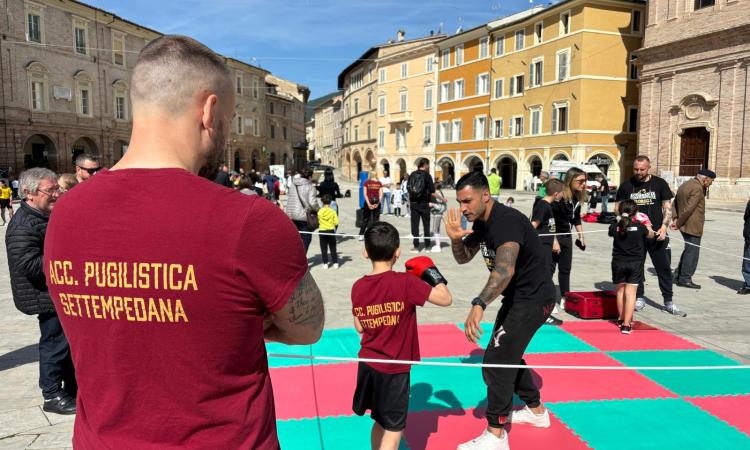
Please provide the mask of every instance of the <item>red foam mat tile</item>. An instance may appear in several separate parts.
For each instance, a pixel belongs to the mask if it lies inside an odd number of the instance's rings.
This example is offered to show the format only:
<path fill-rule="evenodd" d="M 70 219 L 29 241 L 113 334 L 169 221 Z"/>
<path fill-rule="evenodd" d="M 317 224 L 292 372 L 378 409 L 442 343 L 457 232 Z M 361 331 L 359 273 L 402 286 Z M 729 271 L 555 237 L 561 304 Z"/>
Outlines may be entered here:
<path fill-rule="evenodd" d="M 635 371 L 627 370 L 603 370 L 535 369 L 533 377 L 540 389 L 543 402 L 589 401 L 596 400 L 650 398 L 674 398 L 675 394 Z M 597 353 L 552 353 L 548 354 L 531 354 L 523 356 L 528 365 L 592 366 L 622 366 L 622 364 L 605 354 Z"/>
<path fill-rule="evenodd" d="M 687 398 L 685 399 L 714 416 L 726 422 L 740 431 L 750 436 L 750 414 L 747 413 L 750 411 L 750 395 L 745 395 L 741 396 L 722 396 Z"/>
<path fill-rule="evenodd" d="M 404 436 L 410 450 L 454 450 L 460 444 L 476 437 L 486 428 L 486 422 L 483 411 L 472 409 L 467 410 L 429 411 L 410 413 L 408 417 Z M 557 450 L 576 450 L 590 448 L 557 419 L 554 414 L 550 414 L 551 422 L 551 428 L 538 428 L 522 425 L 510 427 L 509 438 L 509 445 L 515 450 L 553 448 Z"/>
<path fill-rule="evenodd" d="M 661 350 L 690 350 L 703 348 L 698 345 L 664 331 L 639 322 L 634 322 L 633 332 L 629 335 L 622 335 L 614 324 L 604 321 L 567 321 L 561 326 L 564 330 L 584 341 L 601 351 Z"/>
<path fill-rule="evenodd" d="M 468 341 L 464 333 L 459 327 L 454 324 L 441 324 L 437 325 L 419 325 L 418 330 L 419 336 L 420 354 L 422 358 L 431 358 L 461 356 L 469 355 L 473 351 L 477 350 L 477 345 Z"/>
<path fill-rule="evenodd" d="M 275 400 L 276 414 L 278 420 L 283 420 L 346 415 L 353 415 L 352 408 L 352 397 L 356 387 L 357 363 L 348 363 L 344 364 L 330 364 L 314 366 L 314 390 L 311 368 L 306 366 L 271 369 L 271 375 Z"/>

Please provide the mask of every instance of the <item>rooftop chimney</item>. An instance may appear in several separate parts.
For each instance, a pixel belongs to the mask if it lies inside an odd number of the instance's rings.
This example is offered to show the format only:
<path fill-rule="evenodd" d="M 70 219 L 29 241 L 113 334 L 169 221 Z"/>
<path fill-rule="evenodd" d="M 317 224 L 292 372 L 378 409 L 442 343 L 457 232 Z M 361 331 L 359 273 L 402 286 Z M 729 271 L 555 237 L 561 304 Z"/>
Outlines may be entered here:
<path fill-rule="evenodd" d="M 397 41 L 400 42 L 404 41 L 405 33 L 405 31 L 403 30 L 398 30 L 397 33 Z"/>

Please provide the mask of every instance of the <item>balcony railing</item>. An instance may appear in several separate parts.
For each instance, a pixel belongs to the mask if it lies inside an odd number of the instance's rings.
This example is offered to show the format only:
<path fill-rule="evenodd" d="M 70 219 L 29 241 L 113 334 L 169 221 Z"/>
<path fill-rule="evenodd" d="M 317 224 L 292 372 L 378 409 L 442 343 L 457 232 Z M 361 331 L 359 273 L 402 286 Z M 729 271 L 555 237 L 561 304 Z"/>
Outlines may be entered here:
<path fill-rule="evenodd" d="M 403 111 L 401 112 L 392 113 L 388 114 L 388 123 L 410 122 L 408 123 L 413 122 L 413 115 L 412 111 Z"/>

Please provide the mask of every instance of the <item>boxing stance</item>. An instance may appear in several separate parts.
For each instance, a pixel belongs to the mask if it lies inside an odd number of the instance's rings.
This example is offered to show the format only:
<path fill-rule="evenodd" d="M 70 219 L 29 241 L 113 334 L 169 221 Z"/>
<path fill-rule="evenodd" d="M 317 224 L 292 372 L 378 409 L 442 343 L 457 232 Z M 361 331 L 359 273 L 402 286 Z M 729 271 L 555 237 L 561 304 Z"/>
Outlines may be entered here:
<path fill-rule="evenodd" d="M 484 358 L 485 364 L 524 364 L 523 353 L 536 331 L 545 321 L 552 311 L 555 300 L 555 292 L 547 261 L 548 256 L 529 220 L 521 212 L 498 203 L 491 197 L 486 177 L 480 172 L 473 172 L 462 177 L 456 186 L 457 200 L 460 205 L 459 210 L 451 209 L 446 220 L 446 231 L 451 240 L 452 253 L 459 264 L 467 264 L 480 250 L 490 274 L 485 287 L 472 302 L 470 311 L 465 323 L 465 333 L 470 342 L 476 342 L 483 333 L 480 324 L 487 306 L 502 294 L 503 299 Z M 482 372 L 487 388 L 488 402 L 486 414 L 488 426 L 480 436 L 459 446 L 458 450 L 509 450 L 508 438 L 503 426 L 508 422 L 545 427 L 550 427 L 549 413 L 540 401 L 540 394 L 528 370 L 483 368 Z M 526 408 L 511 413 L 514 391 L 526 404 Z M 471 230 L 462 230 L 459 211 L 473 226 Z"/>
<path fill-rule="evenodd" d="M 372 261 L 372 272 L 354 283 L 351 294 L 355 328 L 361 335 L 360 358 L 399 360 L 420 360 L 416 318 L 416 306 L 423 306 L 426 301 L 441 306 L 450 306 L 452 297 L 446 286 L 447 282 L 429 257 L 416 257 L 406 262 L 406 273 L 392 271 L 393 266 L 400 255 L 398 230 L 387 222 L 376 222 L 367 228 L 364 234 L 365 248 L 362 255 Z M 369 409 L 374 422 L 371 434 L 372 449 L 397 450 L 405 427 L 408 410 L 411 365 L 403 364 L 359 362 L 357 384 L 353 400 L 353 411 L 361 416 Z"/>

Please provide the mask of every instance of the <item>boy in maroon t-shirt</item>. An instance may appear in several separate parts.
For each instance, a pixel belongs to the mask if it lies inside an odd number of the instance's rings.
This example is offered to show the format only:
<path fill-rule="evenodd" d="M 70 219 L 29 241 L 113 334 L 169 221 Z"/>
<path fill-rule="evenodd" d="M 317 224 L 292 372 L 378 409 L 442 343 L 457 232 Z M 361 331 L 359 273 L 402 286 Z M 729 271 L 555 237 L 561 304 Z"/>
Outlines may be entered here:
<path fill-rule="evenodd" d="M 363 255 L 372 261 L 373 271 L 354 283 L 351 293 L 355 328 L 361 335 L 360 358 L 416 361 L 420 360 L 416 316 L 416 306 L 423 306 L 426 301 L 441 306 L 449 306 L 453 299 L 446 286 L 447 282 L 428 257 L 417 257 L 405 262 L 407 273 L 395 272 L 391 269 L 400 255 L 398 230 L 389 223 L 376 222 L 366 230 L 364 237 L 365 247 Z M 353 411 L 360 416 L 369 408 L 374 422 L 372 432 L 372 449 L 397 449 L 405 426 L 408 409 L 411 364 L 359 362 L 357 384 L 353 401 Z"/>

